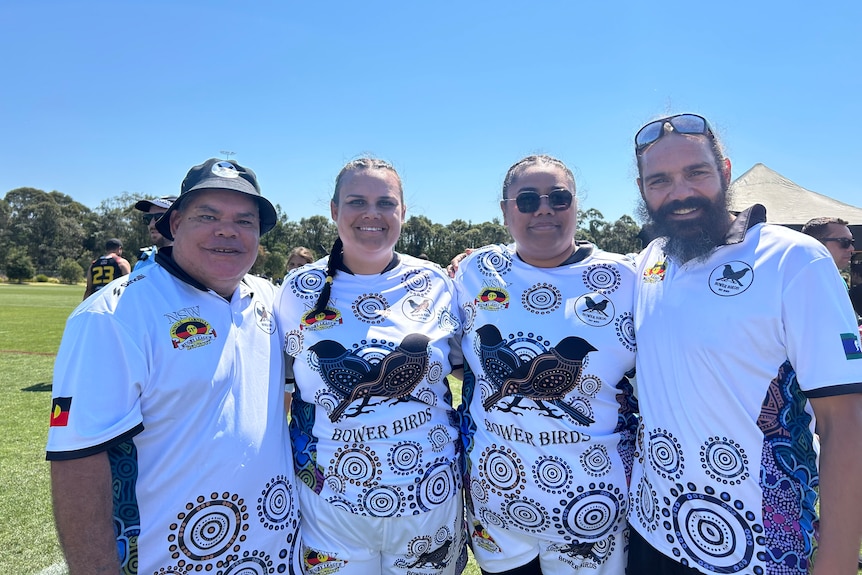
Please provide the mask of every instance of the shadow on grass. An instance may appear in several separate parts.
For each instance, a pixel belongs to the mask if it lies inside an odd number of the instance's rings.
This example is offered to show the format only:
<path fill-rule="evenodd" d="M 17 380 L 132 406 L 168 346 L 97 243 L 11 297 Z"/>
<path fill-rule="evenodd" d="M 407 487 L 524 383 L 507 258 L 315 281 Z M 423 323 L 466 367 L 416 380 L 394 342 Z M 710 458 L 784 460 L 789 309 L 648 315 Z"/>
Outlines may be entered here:
<path fill-rule="evenodd" d="M 21 391 L 32 392 L 50 392 L 52 389 L 52 383 L 48 382 L 41 382 L 43 383 L 38 383 L 21 389 Z"/>

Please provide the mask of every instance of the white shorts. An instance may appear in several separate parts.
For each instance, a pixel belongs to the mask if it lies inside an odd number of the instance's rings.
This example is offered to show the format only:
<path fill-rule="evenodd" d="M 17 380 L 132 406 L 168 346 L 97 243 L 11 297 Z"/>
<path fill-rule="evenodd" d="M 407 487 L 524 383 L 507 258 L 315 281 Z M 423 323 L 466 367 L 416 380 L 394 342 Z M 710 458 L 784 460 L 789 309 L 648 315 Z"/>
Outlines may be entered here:
<path fill-rule="evenodd" d="M 463 499 L 460 494 L 430 511 L 416 515 L 392 518 L 380 518 L 357 515 L 332 505 L 319 496 L 301 481 L 297 481 L 302 518 L 301 539 L 303 572 L 308 575 L 335 573 L 339 575 L 405 575 L 409 572 L 424 575 L 459 575 L 467 562 Z"/>
<path fill-rule="evenodd" d="M 628 544 L 628 526 L 621 532 L 613 533 L 601 541 L 580 543 L 553 541 L 492 525 L 483 527 L 468 510 L 468 517 L 470 525 L 471 547 L 475 558 L 482 570 L 492 573 L 501 573 L 527 564 L 538 556 L 543 575 L 570 575 L 574 573 L 596 575 L 621 575 L 625 574 Z"/>

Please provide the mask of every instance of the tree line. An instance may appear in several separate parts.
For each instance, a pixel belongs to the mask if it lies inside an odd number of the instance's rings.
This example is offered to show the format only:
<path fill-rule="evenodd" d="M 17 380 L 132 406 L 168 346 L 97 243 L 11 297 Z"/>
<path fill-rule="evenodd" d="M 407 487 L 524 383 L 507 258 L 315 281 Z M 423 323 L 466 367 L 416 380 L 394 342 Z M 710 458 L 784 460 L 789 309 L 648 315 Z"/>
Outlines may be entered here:
<path fill-rule="evenodd" d="M 148 230 L 141 220 L 142 213 L 134 209 L 134 203 L 146 196 L 125 193 L 105 200 L 94 210 L 57 191 L 47 192 L 33 188 L 23 187 L 9 191 L 0 202 L 0 268 L 10 280 L 26 280 L 34 277 L 57 278 L 67 283 L 79 282 L 92 260 L 103 254 L 105 241 L 111 237 L 121 238 L 125 257 L 134 265 L 140 249 L 150 245 Z M 432 222 L 426 216 L 411 216 L 405 221 L 396 250 L 414 256 L 424 255 L 430 260 L 445 266 L 451 258 L 467 249 L 494 243 L 508 243 L 513 240 L 498 218 L 477 224 L 457 219 L 446 225 Z M 328 216 L 317 215 L 292 221 L 276 204 L 278 220 L 273 230 L 261 238 L 260 251 L 252 273 L 278 279 L 284 275 L 288 253 L 295 247 L 304 246 L 313 250 L 318 257 L 325 255 L 334 242 L 337 232 L 335 224 Z M 613 222 L 607 222 L 598 210 L 579 211 L 577 238 L 593 242 L 603 249 L 619 253 L 631 253 L 641 250 L 640 226 L 627 214 Z"/>

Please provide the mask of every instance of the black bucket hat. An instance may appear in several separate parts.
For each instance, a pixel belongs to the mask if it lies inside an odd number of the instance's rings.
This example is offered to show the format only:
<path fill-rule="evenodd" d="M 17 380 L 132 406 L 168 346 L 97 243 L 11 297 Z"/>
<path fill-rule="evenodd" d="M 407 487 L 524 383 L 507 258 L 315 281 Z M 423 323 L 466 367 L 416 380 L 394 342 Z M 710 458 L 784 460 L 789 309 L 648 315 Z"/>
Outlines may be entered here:
<path fill-rule="evenodd" d="M 166 239 L 174 240 L 169 227 L 171 215 L 177 208 L 190 194 L 203 189 L 219 189 L 240 192 L 255 197 L 259 205 L 260 229 L 260 235 L 265 234 L 274 227 L 277 219 L 275 209 L 270 201 L 262 197 L 255 173 L 250 169 L 244 167 L 232 160 L 224 160 L 213 158 L 191 168 L 182 183 L 179 197 L 168 209 L 156 223 L 156 228 Z"/>

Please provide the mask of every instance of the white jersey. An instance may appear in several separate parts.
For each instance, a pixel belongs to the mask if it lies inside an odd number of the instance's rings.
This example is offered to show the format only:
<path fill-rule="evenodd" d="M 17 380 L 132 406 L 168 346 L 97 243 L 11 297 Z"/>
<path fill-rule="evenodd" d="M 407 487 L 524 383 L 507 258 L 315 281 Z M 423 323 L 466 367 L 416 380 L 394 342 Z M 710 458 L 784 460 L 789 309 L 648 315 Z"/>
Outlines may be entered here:
<path fill-rule="evenodd" d="M 140 256 L 131 271 L 139 271 L 142 269 L 155 263 L 156 256 L 158 249 L 156 245 L 152 245 L 147 248 L 142 248 Z"/>
<path fill-rule="evenodd" d="M 518 258 L 513 246 L 494 245 L 478 250 L 461 262 L 455 280 L 465 319 L 462 347 L 466 361 L 463 393 L 462 436 L 466 446 L 469 504 L 474 517 L 473 544 L 495 549 L 495 542 L 480 536 L 492 527 L 506 529 L 565 544 L 605 541 L 609 546 L 622 545 L 627 503 L 627 484 L 634 448 L 636 402 L 625 374 L 634 367 L 635 344 L 632 315 L 635 273 L 632 261 L 581 242 L 572 258 L 556 268 L 537 268 Z"/>
<path fill-rule="evenodd" d="M 642 422 L 632 480 L 631 525 L 659 552 L 704 573 L 806 573 L 814 546 L 818 472 L 813 438 L 814 418 L 808 398 L 862 391 L 862 361 L 858 333 L 843 284 L 827 249 L 812 238 L 781 226 L 765 224 L 765 209 L 756 206 L 737 217 L 725 242 L 703 260 L 679 265 L 665 258 L 662 239 L 652 242 L 639 257 L 640 280 L 634 322 L 638 339 L 637 371 Z"/>
<path fill-rule="evenodd" d="M 283 398 L 284 375 L 280 345 L 272 313 L 274 287 L 260 279 L 247 275 L 229 301 L 203 288 L 168 262 L 175 275 L 159 264 L 115 281 L 78 306 L 69 318 L 56 361 L 53 383 L 53 406 L 47 444 L 47 460 L 75 459 L 107 451 L 111 465 L 114 489 L 114 523 L 124 573 L 232 572 L 284 572 L 299 565 L 293 548 L 298 538 L 299 521 Z"/>
<path fill-rule="evenodd" d="M 294 461 L 297 476 L 329 503 L 361 516 L 398 517 L 424 513 L 459 495 L 462 481 L 458 472 L 458 427 L 446 375 L 463 363 L 459 345 L 460 321 L 456 314 L 453 284 L 439 265 L 399 254 L 395 263 L 381 274 L 370 276 L 338 271 L 333 284 L 327 311 L 308 318 L 326 278 L 327 258 L 294 270 L 285 278 L 276 302 L 276 317 L 286 353 L 294 358 L 293 369 L 296 385 L 292 404 L 291 437 L 295 444 Z"/>

